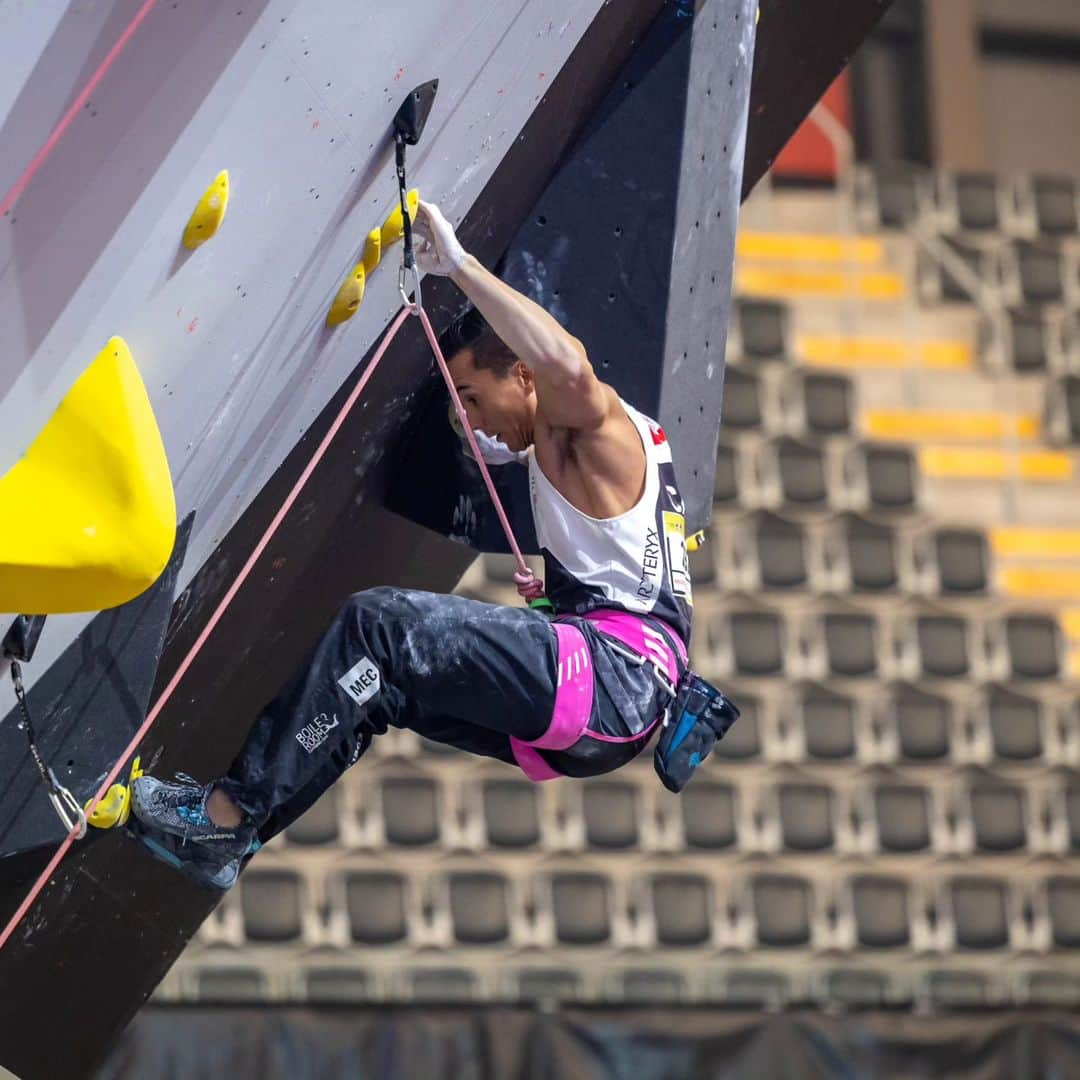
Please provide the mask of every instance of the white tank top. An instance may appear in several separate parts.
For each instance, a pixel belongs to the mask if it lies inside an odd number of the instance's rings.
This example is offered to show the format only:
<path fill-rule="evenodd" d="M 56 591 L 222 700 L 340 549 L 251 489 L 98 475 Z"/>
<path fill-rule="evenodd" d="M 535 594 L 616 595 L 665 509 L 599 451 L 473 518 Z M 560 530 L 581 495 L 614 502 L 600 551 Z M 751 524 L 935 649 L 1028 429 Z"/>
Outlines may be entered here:
<path fill-rule="evenodd" d="M 555 488 L 539 467 L 532 446 L 528 452 L 529 487 L 536 534 L 544 558 L 546 593 L 559 612 L 580 614 L 599 608 L 611 608 L 663 618 L 688 644 L 692 612 L 692 594 L 685 540 L 684 506 L 676 482 L 670 444 L 660 425 L 619 398 L 637 431 L 646 454 L 645 490 L 635 506 L 614 518 L 596 519 L 573 507 Z"/>

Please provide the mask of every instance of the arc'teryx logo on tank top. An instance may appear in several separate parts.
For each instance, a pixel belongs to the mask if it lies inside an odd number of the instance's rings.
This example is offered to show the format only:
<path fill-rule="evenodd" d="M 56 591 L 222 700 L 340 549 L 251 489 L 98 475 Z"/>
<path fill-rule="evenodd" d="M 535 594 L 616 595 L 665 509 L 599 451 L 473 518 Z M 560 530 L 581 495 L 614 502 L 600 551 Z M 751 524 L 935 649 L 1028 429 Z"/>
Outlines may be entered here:
<path fill-rule="evenodd" d="M 640 580 L 637 590 L 637 595 L 644 599 L 651 598 L 658 584 L 660 572 L 662 568 L 660 541 L 658 531 L 650 526 L 647 531 Z"/>

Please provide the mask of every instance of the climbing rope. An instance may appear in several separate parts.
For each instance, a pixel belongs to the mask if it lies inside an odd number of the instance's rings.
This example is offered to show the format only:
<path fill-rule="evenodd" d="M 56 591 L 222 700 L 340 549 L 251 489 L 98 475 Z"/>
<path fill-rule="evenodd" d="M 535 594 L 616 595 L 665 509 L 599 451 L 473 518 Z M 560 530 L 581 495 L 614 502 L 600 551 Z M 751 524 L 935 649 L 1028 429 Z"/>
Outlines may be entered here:
<path fill-rule="evenodd" d="M 530 599 L 532 606 L 542 602 L 543 583 L 535 578 L 525 561 L 474 435 L 428 316 L 422 305 L 419 287 L 419 275 L 413 259 L 411 269 L 417 286 L 411 301 L 404 290 L 405 266 L 404 258 L 398 285 L 406 304 L 395 318 L 373 357 L 307 464 L 235 579 L 142 723 L 83 811 L 67 791 L 67 799 L 37 753 L 35 759 L 50 790 L 50 800 L 70 830 L 52 857 L 0 934 L 0 950 L 4 946 L 47 883 L 74 842 L 86 832 L 86 822 L 122 771 L 125 762 L 141 743 L 262 554 L 365 389 L 399 330 L 411 313 L 419 318 L 448 389 L 456 411 L 518 566 L 515 576 L 520 594 Z M 77 821 L 65 817 L 61 807 L 70 809 L 73 804 L 77 811 Z M 406 231 L 406 252 L 411 252 L 411 231 Z M 404 171 L 399 170 L 399 182 L 404 184 Z M 18 671 L 13 660 L 13 677 Z"/>

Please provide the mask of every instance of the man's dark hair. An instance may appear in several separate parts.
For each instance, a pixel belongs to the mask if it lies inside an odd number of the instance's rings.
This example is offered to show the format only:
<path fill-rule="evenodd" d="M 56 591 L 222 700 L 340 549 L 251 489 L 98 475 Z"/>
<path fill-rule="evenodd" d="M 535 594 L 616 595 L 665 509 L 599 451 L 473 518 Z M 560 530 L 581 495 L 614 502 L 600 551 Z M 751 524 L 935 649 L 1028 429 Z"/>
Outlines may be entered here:
<path fill-rule="evenodd" d="M 443 351 L 448 360 L 463 349 L 469 348 L 475 367 L 479 370 L 491 370 L 500 378 L 509 374 L 519 359 L 490 327 L 475 307 L 471 307 L 450 326 L 444 335 Z"/>

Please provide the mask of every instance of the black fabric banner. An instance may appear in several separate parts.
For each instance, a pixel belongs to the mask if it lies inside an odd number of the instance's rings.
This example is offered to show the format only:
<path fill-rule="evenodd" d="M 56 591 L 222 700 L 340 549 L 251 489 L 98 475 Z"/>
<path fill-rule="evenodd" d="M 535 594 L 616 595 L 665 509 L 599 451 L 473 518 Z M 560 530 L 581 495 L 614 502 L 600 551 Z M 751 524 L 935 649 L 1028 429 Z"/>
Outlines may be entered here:
<path fill-rule="evenodd" d="M 504 1007 L 434 1007 L 337 1008 L 203 1006 L 146 1008 L 130 1026 L 97 1080 L 191 1080 L 227 1077 L 231 1080 L 518 1080 L 662 1080 L 739 1078 L 799 1080 L 972 1077 L 982 1080 L 1080 1077 L 1080 1016 L 1064 1009 L 931 1015 L 882 1011 L 830 1015 L 808 1010 L 770 1014 L 710 1008 L 616 1008 L 568 1009 L 549 1013 Z"/>

